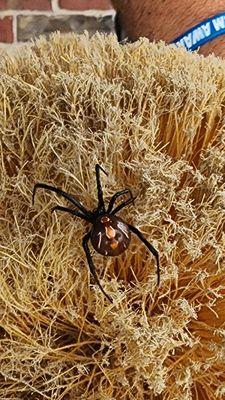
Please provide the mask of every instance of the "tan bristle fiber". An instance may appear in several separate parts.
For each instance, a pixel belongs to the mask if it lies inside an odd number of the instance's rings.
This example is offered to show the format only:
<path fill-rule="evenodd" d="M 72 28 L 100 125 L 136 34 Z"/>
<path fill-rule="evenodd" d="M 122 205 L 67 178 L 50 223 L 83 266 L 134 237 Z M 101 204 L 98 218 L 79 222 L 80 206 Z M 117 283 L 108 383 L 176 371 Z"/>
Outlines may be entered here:
<path fill-rule="evenodd" d="M 42 38 L 20 50 L 20 54 L 2 58 L 0 65 L 0 360 L 0 400 L 210 400 L 225 399 L 225 129 L 224 125 L 225 83 L 225 62 L 213 56 L 205 57 L 162 43 L 154 44 L 145 39 L 119 46 L 115 36 L 97 34 L 93 37 L 55 34 L 48 39 Z M 128 187 L 136 197 L 135 202 L 117 213 L 124 221 L 138 228 L 160 254 L 161 283 L 157 287 L 156 259 L 133 233 L 128 249 L 118 257 L 103 257 L 90 246 L 98 277 L 106 293 L 114 300 L 111 304 L 103 294 L 90 273 L 81 240 L 91 227 L 89 223 L 66 213 L 50 211 L 57 205 L 72 207 L 67 200 L 45 189 L 38 189 L 32 206 L 32 192 L 35 183 L 40 182 L 55 186 L 73 195 L 90 211 L 97 207 L 95 168 L 97 162 L 108 174 L 100 173 L 106 205 L 115 192 Z M 127 194 L 115 204 L 127 199 Z"/>

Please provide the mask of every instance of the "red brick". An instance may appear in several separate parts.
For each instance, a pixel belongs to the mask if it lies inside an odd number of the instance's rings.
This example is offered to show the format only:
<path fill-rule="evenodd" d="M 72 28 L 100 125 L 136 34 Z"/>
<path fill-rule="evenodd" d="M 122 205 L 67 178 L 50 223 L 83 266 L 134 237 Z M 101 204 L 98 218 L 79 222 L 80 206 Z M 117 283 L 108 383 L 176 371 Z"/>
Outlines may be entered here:
<path fill-rule="evenodd" d="M 59 0 L 59 7 L 63 9 L 76 10 L 87 10 L 94 9 L 105 10 L 112 9 L 112 6 L 110 0 Z"/>
<path fill-rule="evenodd" d="M 51 0 L 0 0 L 0 9 L 3 10 L 11 9 L 22 10 L 51 10 Z"/>
<path fill-rule="evenodd" d="M 0 42 L 8 43 L 12 43 L 13 41 L 13 27 L 12 29 L 13 18 L 8 16 L 1 19 L 0 20 Z"/>

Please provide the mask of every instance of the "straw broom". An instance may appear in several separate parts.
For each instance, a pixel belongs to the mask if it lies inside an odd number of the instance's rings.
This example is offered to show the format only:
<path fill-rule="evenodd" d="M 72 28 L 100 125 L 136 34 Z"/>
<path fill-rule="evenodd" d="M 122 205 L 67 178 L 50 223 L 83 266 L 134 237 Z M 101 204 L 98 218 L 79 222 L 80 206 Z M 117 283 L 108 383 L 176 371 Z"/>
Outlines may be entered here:
<path fill-rule="evenodd" d="M 225 63 L 213 56 L 204 58 L 164 44 L 151 44 L 144 38 L 133 44 L 119 45 L 114 36 L 89 35 L 63 37 L 56 33 L 47 42 L 43 37 L 16 57 L 7 57 L 1 61 L 0 95 L 0 160 L 1 164 L 0 219 L 0 301 L 1 323 L 0 399 L 108 400 L 113 399 L 213 400 L 225 398 L 224 328 L 225 314 L 225 280 L 224 249 L 225 193 L 224 189 L 225 157 L 224 103 L 225 99 Z M 30 201 L 35 182 L 49 183 L 75 195 L 89 209 L 96 207 L 96 189 L 93 168 L 99 162 L 110 175 L 102 177 L 105 198 L 109 199 L 117 190 L 128 187 L 137 195 L 136 204 L 120 214 L 122 218 L 138 227 L 159 252 L 161 265 L 161 284 L 159 289 L 156 282 L 155 260 L 134 236 L 127 251 L 118 258 L 105 258 L 93 252 L 93 257 L 102 285 L 115 302 L 110 305 L 90 276 L 82 246 L 82 238 L 89 226 L 81 220 L 66 214 L 51 214 L 52 206 L 67 203 L 52 193 L 39 190 L 34 208 Z"/>

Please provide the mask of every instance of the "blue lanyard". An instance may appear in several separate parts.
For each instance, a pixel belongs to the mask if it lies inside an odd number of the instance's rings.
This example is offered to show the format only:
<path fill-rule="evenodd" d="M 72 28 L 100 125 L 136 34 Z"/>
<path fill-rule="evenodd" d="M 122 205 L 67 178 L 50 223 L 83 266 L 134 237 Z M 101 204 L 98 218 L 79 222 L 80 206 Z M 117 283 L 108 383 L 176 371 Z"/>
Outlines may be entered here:
<path fill-rule="evenodd" d="M 221 35 L 225 34 L 225 13 L 221 13 L 207 19 L 195 26 L 190 29 L 171 42 L 175 44 L 180 45 L 191 51 L 196 49 L 206 43 Z"/>

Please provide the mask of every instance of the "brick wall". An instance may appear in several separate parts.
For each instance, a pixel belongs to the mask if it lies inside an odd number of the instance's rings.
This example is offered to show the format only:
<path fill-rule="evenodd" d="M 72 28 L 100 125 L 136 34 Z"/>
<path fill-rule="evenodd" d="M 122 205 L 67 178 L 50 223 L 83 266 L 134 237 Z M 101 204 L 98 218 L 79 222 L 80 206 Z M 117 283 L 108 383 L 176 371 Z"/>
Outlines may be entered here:
<path fill-rule="evenodd" d="M 110 0 L 0 0 L 0 46 L 25 42 L 32 38 L 37 37 L 41 34 L 47 35 L 51 32 L 58 30 L 64 33 L 74 31 L 80 33 L 86 30 L 93 34 L 96 30 L 108 33 L 114 31 L 114 24 L 113 20 L 114 12 L 111 5 Z"/>

